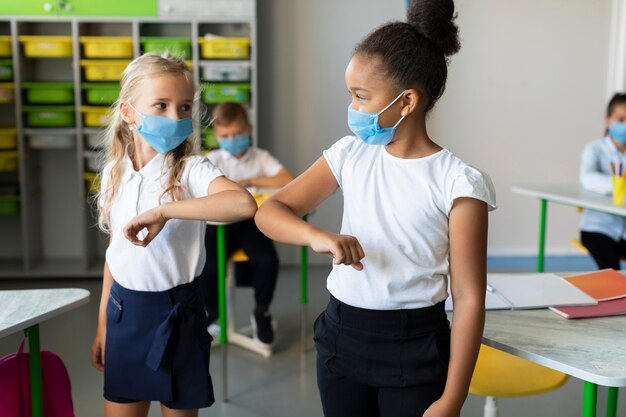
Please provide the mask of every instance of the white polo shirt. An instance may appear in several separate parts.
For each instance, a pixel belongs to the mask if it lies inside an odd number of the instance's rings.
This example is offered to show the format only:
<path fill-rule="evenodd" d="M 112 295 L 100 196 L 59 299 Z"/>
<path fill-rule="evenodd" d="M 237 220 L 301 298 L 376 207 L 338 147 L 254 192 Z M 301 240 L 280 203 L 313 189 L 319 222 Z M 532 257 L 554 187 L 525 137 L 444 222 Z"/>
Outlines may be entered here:
<path fill-rule="evenodd" d="M 283 169 L 283 165 L 274 157 L 268 151 L 253 147 L 249 147 L 243 156 L 239 159 L 223 149 L 218 149 L 207 154 L 207 158 L 217 167 L 221 170 L 226 177 L 236 182 L 246 179 L 262 176 L 267 177 L 275 176 Z"/>
<path fill-rule="evenodd" d="M 494 186 L 487 175 L 463 162 L 449 151 L 445 149 L 424 158 L 404 159 L 391 155 L 384 146 L 368 145 L 352 135 L 341 139 L 323 153 L 330 168 L 343 192 L 344 208 L 341 233 L 356 237 L 364 249 L 363 270 L 358 272 L 350 266 L 334 265 L 327 281 L 328 290 L 339 300 L 353 306 L 369 309 L 382 310 L 423 308 L 447 299 L 447 276 L 449 272 L 449 214 L 455 198 L 470 197 L 486 202 L 490 211 L 496 207 Z"/>
<path fill-rule="evenodd" d="M 114 279 L 121 285 L 129 289 L 143 291 L 163 291 L 193 281 L 202 271 L 205 261 L 204 235 L 206 222 L 202 221 L 171 219 L 151 243 L 145 248 L 134 245 L 123 236 L 123 227 L 136 215 L 159 205 L 159 200 L 167 184 L 169 173 L 164 156 L 160 154 L 155 157 L 139 171 L 135 171 L 128 155 L 123 159 L 123 172 L 118 190 L 111 207 L 111 242 L 106 252 L 106 261 Z M 207 196 L 209 184 L 223 174 L 203 156 L 192 156 L 186 160 L 181 180 L 185 188 L 184 199 L 197 198 Z M 112 164 L 108 164 L 103 171 L 101 188 L 105 191 L 109 178 Z M 163 196 L 161 203 L 172 201 L 169 196 Z M 145 230 L 140 233 L 140 238 L 145 237 Z"/>

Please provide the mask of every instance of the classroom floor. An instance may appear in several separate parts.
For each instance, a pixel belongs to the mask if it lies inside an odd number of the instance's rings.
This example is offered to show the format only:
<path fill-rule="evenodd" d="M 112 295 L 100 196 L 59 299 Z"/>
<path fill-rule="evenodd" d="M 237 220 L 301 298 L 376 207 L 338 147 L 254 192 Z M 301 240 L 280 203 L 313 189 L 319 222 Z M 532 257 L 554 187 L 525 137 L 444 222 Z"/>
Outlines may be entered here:
<path fill-rule="evenodd" d="M 222 389 L 220 347 L 212 349 L 211 369 L 218 401 L 211 407 L 200 411 L 200 416 L 223 417 L 322 417 L 315 376 L 315 358 L 311 330 L 314 319 L 324 307 L 328 297 L 325 289 L 326 267 L 312 267 L 310 271 L 310 296 L 308 314 L 308 327 L 309 335 L 306 355 L 303 360 L 300 353 L 299 268 L 282 268 L 272 310 L 279 326 L 274 356 L 268 359 L 234 346 L 229 348 L 228 372 L 230 401 L 226 404 L 220 401 Z M 80 287 L 91 291 L 91 302 L 87 305 L 40 325 L 42 348 L 57 352 L 65 362 L 71 377 L 76 417 L 96 417 L 102 415 L 102 375 L 90 366 L 90 348 L 96 325 L 101 282 L 94 279 L 52 280 L 29 280 L 20 281 L 0 280 L 0 289 Z M 499 400 L 500 415 L 509 417 L 542 416 L 579 416 L 582 400 L 582 382 L 571 378 L 562 389 L 540 396 Z M 252 305 L 252 294 L 250 289 L 239 289 L 237 294 L 238 322 L 245 323 Z M 483 398 L 470 395 L 462 412 L 463 417 L 482 417 Z M 15 351 L 21 339 L 20 333 L 0 339 L 0 357 Z M 598 396 L 599 402 L 598 415 L 604 415 L 605 390 L 601 388 Z M 626 394 L 621 393 L 618 409 L 620 413 L 626 412 Z M 153 404 L 150 417 L 160 416 L 159 407 Z"/>

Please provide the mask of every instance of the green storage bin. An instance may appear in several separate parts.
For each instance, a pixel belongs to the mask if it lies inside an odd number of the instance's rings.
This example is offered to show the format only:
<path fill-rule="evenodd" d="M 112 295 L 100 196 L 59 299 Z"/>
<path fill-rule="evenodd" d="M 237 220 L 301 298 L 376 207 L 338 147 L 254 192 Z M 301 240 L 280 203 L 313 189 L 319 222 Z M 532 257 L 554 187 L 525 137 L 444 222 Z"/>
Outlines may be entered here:
<path fill-rule="evenodd" d="M 210 150 L 217 149 L 220 147 L 218 142 L 215 136 L 213 128 L 203 128 L 202 131 L 202 136 L 203 140 L 204 148 Z"/>
<path fill-rule="evenodd" d="M 10 59 L 0 59 L 0 81 L 9 81 L 13 79 L 13 71 L 12 60 Z"/>
<path fill-rule="evenodd" d="M 6 196 L 0 195 L 0 216 L 14 215 L 19 214 L 20 210 L 20 196 Z"/>
<path fill-rule="evenodd" d="M 22 83 L 22 87 L 25 91 L 27 102 L 35 104 L 70 104 L 74 103 L 74 87 L 72 82 L 27 82 Z"/>
<path fill-rule="evenodd" d="M 28 106 L 23 106 L 23 111 L 25 114 L 27 124 L 32 127 L 74 127 L 75 123 L 75 110 L 74 106 L 38 106 L 30 105 Z"/>
<path fill-rule="evenodd" d="M 191 58 L 191 38 L 187 37 L 141 37 L 140 40 L 142 47 L 144 53 L 152 52 L 161 54 L 167 51 L 172 55 L 179 56 L 185 58 Z"/>
<path fill-rule="evenodd" d="M 111 105 L 118 99 L 120 91 L 120 83 L 84 83 L 80 86 L 85 92 L 85 98 L 87 103 L 93 105 Z"/>
<path fill-rule="evenodd" d="M 203 95 L 205 103 L 210 104 L 214 104 L 226 102 L 246 103 L 249 102 L 250 96 L 250 89 L 251 87 L 249 83 L 212 83 L 208 84 L 204 84 L 204 93 Z"/>

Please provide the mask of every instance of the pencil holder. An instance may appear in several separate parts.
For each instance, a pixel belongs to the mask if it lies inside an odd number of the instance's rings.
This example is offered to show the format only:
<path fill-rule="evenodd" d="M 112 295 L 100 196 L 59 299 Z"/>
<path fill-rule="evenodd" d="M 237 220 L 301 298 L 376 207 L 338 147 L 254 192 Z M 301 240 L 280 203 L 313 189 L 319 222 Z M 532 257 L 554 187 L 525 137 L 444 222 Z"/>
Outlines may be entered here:
<path fill-rule="evenodd" d="M 624 200 L 626 196 L 626 177 L 620 176 L 612 176 L 613 184 L 613 201 L 615 205 L 620 206 L 624 206 Z"/>

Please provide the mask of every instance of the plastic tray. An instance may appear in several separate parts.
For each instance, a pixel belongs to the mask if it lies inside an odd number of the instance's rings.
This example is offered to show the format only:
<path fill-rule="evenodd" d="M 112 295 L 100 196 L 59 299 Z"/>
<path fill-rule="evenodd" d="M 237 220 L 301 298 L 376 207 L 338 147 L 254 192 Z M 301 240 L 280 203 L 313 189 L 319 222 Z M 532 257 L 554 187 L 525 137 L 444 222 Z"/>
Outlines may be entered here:
<path fill-rule="evenodd" d="M 75 141 L 75 135 L 69 134 L 31 134 L 33 135 L 28 135 L 30 147 L 34 149 L 60 149 L 73 148 Z"/>
<path fill-rule="evenodd" d="M 133 54 L 133 46 L 131 37 L 113 37 L 81 36 L 79 39 L 83 47 L 83 55 L 87 58 L 132 58 Z"/>
<path fill-rule="evenodd" d="M 14 84 L 12 83 L 0 83 L 0 103 L 10 103 L 14 102 Z"/>
<path fill-rule="evenodd" d="M 221 64 L 209 64 L 201 65 L 202 73 L 202 79 L 209 81 L 250 81 L 250 65 L 238 64 L 219 63 Z"/>
<path fill-rule="evenodd" d="M 13 71 L 12 60 L 10 59 L 0 59 L 0 81 L 9 81 L 13 79 Z"/>
<path fill-rule="evenodd" d="M 18 168 L 18 151 L 0 151 L 0 171 L 16 171 Z"/>
<path fill-rule="evenodd" d="M 212 59 L 216 58 L 225 59 L 244 59 L 249 57 L 250 43 L 250 39 L 243 37 L 221 37 L 216 36 L 212 37 L 199 38 L 199 42 L 201 49 L 200 54 L 202 58 Z"/>
<path fill-rule="evenodd" d="M 0 149 L 17 149 L 17 130 L 14 128 L 0 128 Z"/>
<path fill-rule="evenodd" d="M 161 54 L 167 51 L 172 55 L 187 58 L 191 58 L 191 38 L 185 37 L 141 37 L 140 40 L 144 54 L 149 52 Z"/>
<path fill-rule="evenodd" d="M 11 36 L 5 36 L 0 36 L 0 57 L 11 57 L 12 55 L 11 40 Z"/>
<path fill-rule="evenodd" d="M 6 196 L 0 195 L 0 216 L 15 215 L 20 213 L 20 196 Z"/>
<path fill-rule="evenodd" d="M 81 60 L 81 65 L 84 69 L 84 73 L 86 81 L 119 81 L 121 78 L 124 70 L 130 61 L 124 60 Z"/>
<path fill-rule="evenodd" d="M 118 99 L 120 90 L 120 83 L 83 83 L 81 86 L 85 92 L 86 103 L 97 105 L 111 105 Z"/>
<path fill-rule="evenodd" d="M 85 126 L 90 127 L 104 127 L 108 125 L 110 120 L 110 107 L 106 106 L 81 106 L 81 111 L 84 116 L 84 122 Z"/>
<path fill-rule="evenodd" d="M 104 131 L 100 131 L 100 132 L 89 133 L 85 134 L 86 143 L 89 148 L 98 149 L 103 147 L 104 145 L 103 140 L 104 142 Z"/>
<path fill-rule="evenodd" d="M 204 90 L 203 97 L 206 104 L 215 104 L 225 102 L 248 103 L 250 96 L 250 83 L 211 83 L 203 85 Z"/>
<path fill-rule="evenodd" d="M 24 49 L 24 55 L 27 57 L 71 57 L 73 52 L 72 45 L 72 40 L 71 36 L 19 36 L 18 39 L 23 45 Z"/>
<path fill-rule="evenodd" d="M 82 175 L 86 183 L 86 187 L 88 191 L 89 192 L 94 194 L 99 192 L 100 190 L 100 176 L 97 174 L 93 172 L 86 172 Z"/>
<path fill-rule="evenodd" d="M 26 120 L 29 126 L 38 127 L 73 127 L 75 124 L 75 110 L 74 106 L 43 106 L 29 105 L 22 108 L 26 116 Z"/>
<path fill-rule="evenodd" d="M 219 148 L 219 144 L 216 139 L 215 137 L 214 130 L 213 128 L 203 128 L 202 131 L 202 136 L 203 140 L 204 148 L 210 150 L 217 149 Z"/>
<path fill-rule="evenodd" d="M 72 104 L 74 101 L 74 86 L 72 82 L 27 82 L 22 83 L 22 87 L 26 92 L 26 97 L 28 102 L 34 104 Z"/>

